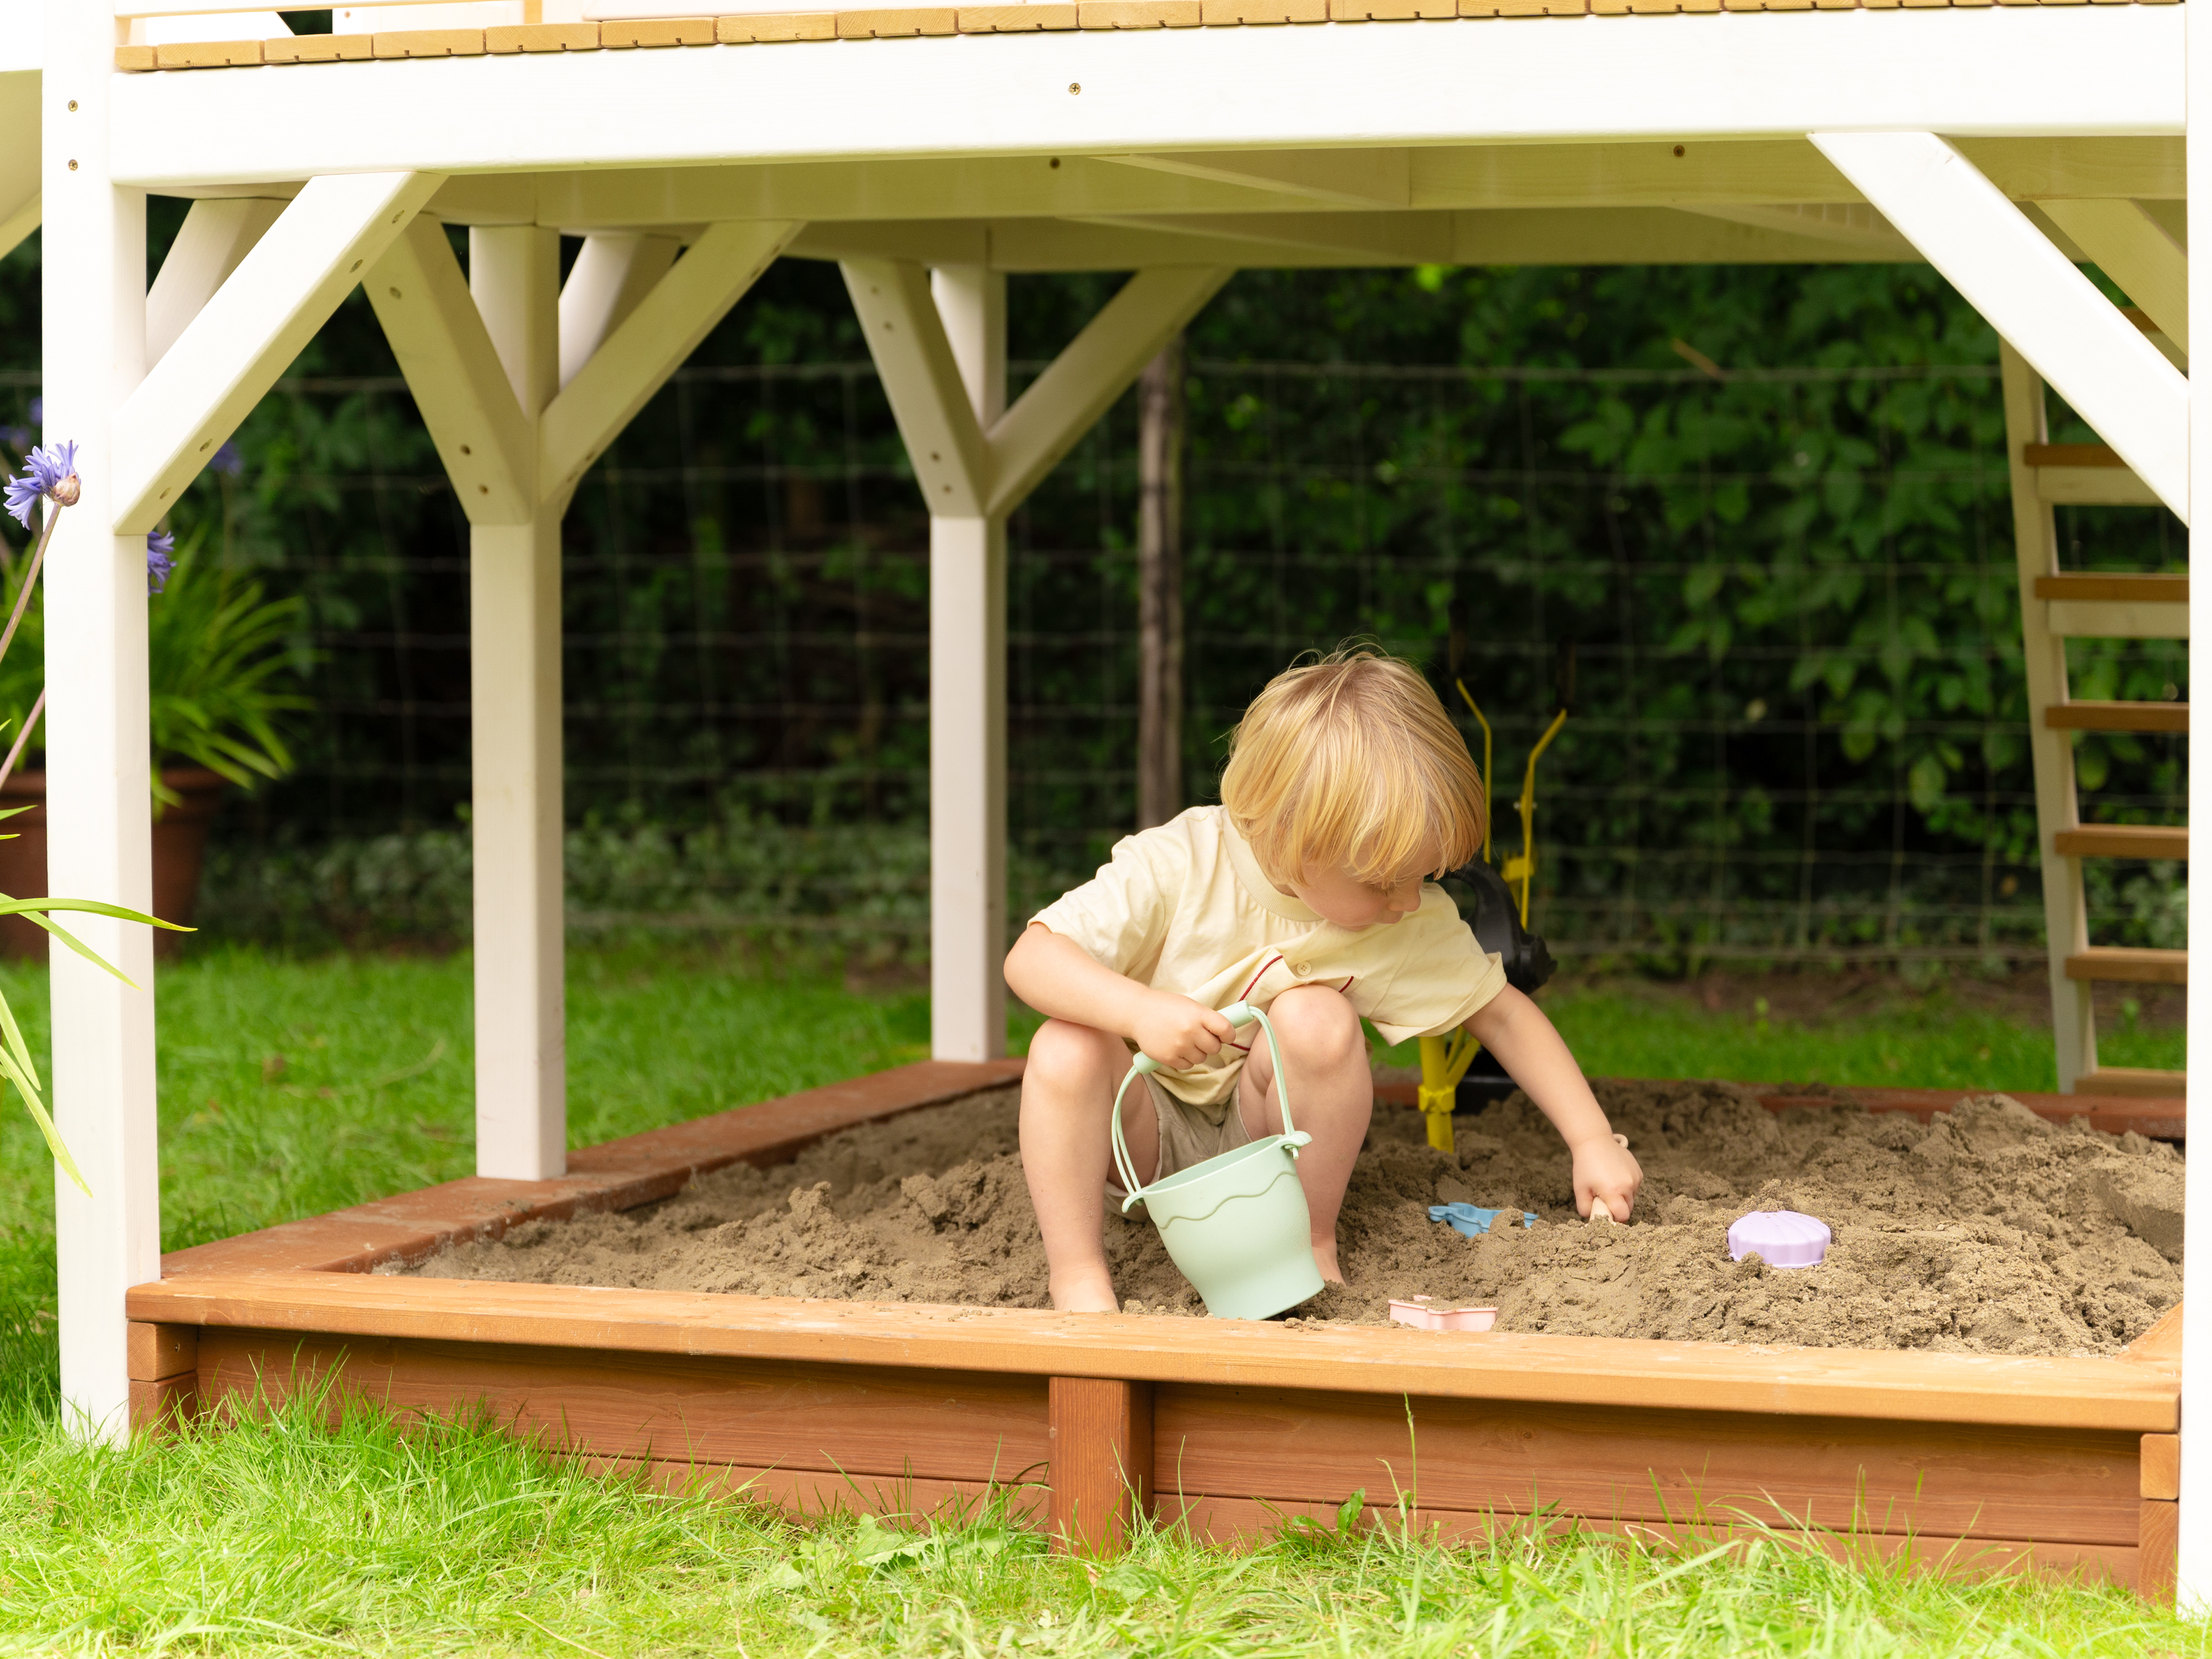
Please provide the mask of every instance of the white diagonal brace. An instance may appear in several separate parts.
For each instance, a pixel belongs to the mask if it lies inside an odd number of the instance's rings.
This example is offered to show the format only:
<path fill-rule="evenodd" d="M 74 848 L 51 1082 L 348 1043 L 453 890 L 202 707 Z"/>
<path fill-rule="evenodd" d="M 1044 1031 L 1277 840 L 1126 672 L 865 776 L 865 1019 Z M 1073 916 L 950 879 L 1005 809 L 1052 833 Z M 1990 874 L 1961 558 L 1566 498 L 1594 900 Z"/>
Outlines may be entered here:
<path fill-rule="evenodd" d="M 1135 274 L 992 428 L 987 439 L 989 469 L 986 512 L 994 515 L 1012 510 L 1134 380 L 1170 338 L 1186 325 L 1234 273 L 1232 267 L 1202 266 L 1153 268 Z"/>
<path fill-rule="evenodd" d="M 317 177 L 308 183 L 117 412 L 111 429 L 115 471 L 113 530 L 121 536 L 149 531 L 358 281 L 443 179 L 432 173 L 384 173 Z"/>
<path fill-rule="evenodd" d="M 1810 139 L 2069 404 L 2091 424 L 2179 517 L 2189 518 L 2187 380 L 2049 240 L 1949 143 L 1930 132 L 1810 133 Z"/>
<path fill-rule="evenodd" d="M 2188 351 L 2187 256 L 2172 234 L 2136 202 L 2122 198 L 2061 198 L 2038 202 L 2039 208 L 2129 295 L 2183 353 Z"/>
<path fill-rule="evenodd" d="M 866 342 L 932 517 L 983 517 L 989 462 L 983 435 L 933 296 L 927 274 L 918 263 L 870 260 L 842 262 L 841 268 Z"/>
<path fill-rule="evenodd" d="M 553 399 L 540 419 L 538 485 L 541 501 L 565 498 L 597 457 L 769 265 L 802 228 L 800 222 L 764 221 L 715 223 L 676 263 Z"/>
<path fill-rule="evenodd" d="M 195 201 L 172 245 L 146 297 L 148 365 L 156 364 L 279 216 L 286 204 L 277 199 L 234 198 Z"/>
<path fill-rule="evenodd" d="M 667 271 L 681 249 L 677 237 L 636 234 L 607 234 L 586 236 L 559 295 L 559 384 L 564 387 L 583 369 L 608 336 L 629 317 Z"/>
<path fill-rule="evenodd" d="M 537 504 L 535 440 L 441 224 L 417 217 L 370 270 L 365 289 L 469 521 L 475 524 L 529 524 Z"/>

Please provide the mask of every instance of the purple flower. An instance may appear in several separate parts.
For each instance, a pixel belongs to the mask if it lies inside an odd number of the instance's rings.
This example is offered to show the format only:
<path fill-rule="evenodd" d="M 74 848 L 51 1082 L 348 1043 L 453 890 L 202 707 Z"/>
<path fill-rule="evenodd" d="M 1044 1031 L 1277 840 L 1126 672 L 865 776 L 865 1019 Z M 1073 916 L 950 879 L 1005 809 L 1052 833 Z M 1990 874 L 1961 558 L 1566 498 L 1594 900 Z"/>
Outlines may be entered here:
<path fill-rule="evenodd" d="M 22 476 L 7 480 L 5 489 L 5 509 L 26 528 L 29 527 L 31 504 L 43 495 L 64 507 L 75 504 L 82 490 L 75 468 L 75 447 L 73 441 L 33 448 L 24 459 Z"/>
<path fill-rule="evenodd" d="M 166 581 L 174 568 L 174 541 L 172 532 L 153 530 L 146 537 L 149 593 L 159 593 L 164 591 Z"/>
<path fill-rule="evenodd" d="M 240 476 L 243 468 L 242 454 L 234 441 L 226 441 L 218 448 L 209 464 L 210 467 L 216 472 L 234 477 Z"/>

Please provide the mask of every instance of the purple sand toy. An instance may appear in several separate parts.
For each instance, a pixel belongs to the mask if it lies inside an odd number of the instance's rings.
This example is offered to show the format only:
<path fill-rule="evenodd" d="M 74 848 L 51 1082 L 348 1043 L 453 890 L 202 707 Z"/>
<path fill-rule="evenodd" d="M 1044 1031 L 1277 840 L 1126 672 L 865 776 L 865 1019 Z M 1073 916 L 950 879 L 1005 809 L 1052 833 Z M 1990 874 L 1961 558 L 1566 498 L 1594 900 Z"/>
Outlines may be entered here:
<path fill-rule="evenodd" d="M 1728 1238 L 1731 1259 L 1738 1260 L 1756 1252 L 1768 1266 L 1778 1268 L 1797 1268 L 1820 1265 L 1832 1237 L 1829 1226 L 1817 1218 L 1795 1211 L 1753 1212 L 1738 1219 L 1729 1228 Z"/>

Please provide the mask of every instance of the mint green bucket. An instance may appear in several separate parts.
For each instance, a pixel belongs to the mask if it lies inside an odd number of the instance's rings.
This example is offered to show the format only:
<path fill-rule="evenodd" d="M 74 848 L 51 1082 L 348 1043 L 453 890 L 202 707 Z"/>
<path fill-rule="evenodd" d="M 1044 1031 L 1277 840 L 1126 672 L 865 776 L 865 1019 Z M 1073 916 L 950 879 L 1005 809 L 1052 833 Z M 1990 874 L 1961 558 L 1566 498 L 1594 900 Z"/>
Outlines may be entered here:
<path fill-rule="evenodd" d="M 1263 1012 L 1241 1002 L 1222 1011 L 1235 1027 L 1259 1021 L 1268 1041 L 1285 1133 L 1264 1138 L 1139 1188 L 1123 1134 L 1121 1107 L 1132 1081 L 1159 1068 L 1149 1056 L 1139 1054 L 1116 1094 L 1112 1117 L 1113 1149 L 1126 1197 L 1123 1212 L 1143 1202 L 1177 1268 L 1196 1287 L 1212 1316 L 1261 1320 L 1319 1294 L 1323 1284 L 1311 1248 L 1310 1212 L 1297 1174 L 1296 1156 L 1312 1137 L 1294 1129 L 1287 1099 L 1287 1083 L 1272 1024 Z"/>

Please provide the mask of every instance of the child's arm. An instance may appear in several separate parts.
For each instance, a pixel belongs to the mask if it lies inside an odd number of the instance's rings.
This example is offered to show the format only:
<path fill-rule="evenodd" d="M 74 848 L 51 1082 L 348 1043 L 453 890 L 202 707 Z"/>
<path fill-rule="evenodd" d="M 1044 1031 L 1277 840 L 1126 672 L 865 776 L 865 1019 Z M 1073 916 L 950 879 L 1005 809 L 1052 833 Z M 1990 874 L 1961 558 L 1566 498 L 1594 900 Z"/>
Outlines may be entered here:
<path fill-rule="evenodd" d="M 1531 999 L 1509 986 L 1468 1021 L 1465 1028 L 1487 1047 L 1559 1131 L 1572 1155 L 1577 1212 L 1587 1218 L 1594 1198 L 1603 1200 L 1614 1220 L 1626 1219 L 1644 1176 L 1637 1160 L 1613 1139 L 1610 1124 L 1562 1037 Z"/>
<path fill-rule="evenodd" d="M 1012 949 L 1004 966 L 1006 983 L 1030 1006 L 1048 1016 L 1113 1033 L 1135 1043 L 1140 1050 L 1169 1069 L 1185 1070 L 1219 1050 L 1233 1029 L 1223 1015 L 1180 994 L 1152 989 L 1099 963 L 1073 941 L 1031 922 Z"/>

